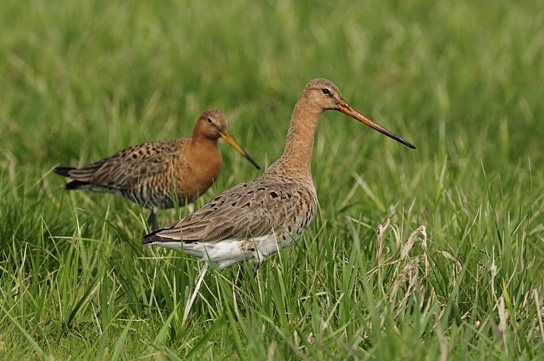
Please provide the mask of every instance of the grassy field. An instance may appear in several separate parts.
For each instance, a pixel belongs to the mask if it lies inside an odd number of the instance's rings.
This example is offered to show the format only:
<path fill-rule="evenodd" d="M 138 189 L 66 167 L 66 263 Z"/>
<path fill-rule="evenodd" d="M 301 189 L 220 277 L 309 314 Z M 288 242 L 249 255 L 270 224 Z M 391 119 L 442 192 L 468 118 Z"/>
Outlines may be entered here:
<path fill-rule="evenodd" d="M 6 1 L 0 2 L 0 359 L 95 360 L 173 359 L 316 360 L 544 360 L 544 1 L 343 1 L 109 1 Z M 242 306 L 234 302 L 232 289 L 238 267 L 210 271 L 187 321 L 182 316 L 202 263 L 179 253 L 143 249 L 140 241 L 148 211 L 115 196 L 63 192 L 64 179 L 51 173 L 55 166 L 81 166 L 139 142 L 190 136 L 197 117 L 205 108 L 216 107 L 228 114 L 231 133 L 261 166 L 268 166 L 282 154 L 291 111 L 305 83 L 319 76 L 335 81 L 352 107 L 418 146 L 413 151 L 339 113 L 325 112 L 316 135 L 313 170 L 321 210 L 310 228 L 296 244 L 263 263 Z M 225 161 L 219 181 L 197 202 L 197 208 L 226 188 L 262 174 L 225 144 L 221 144 Z M 160 211 L 159 222 L 165 226 L 188 213 L 185 209 Z"/>

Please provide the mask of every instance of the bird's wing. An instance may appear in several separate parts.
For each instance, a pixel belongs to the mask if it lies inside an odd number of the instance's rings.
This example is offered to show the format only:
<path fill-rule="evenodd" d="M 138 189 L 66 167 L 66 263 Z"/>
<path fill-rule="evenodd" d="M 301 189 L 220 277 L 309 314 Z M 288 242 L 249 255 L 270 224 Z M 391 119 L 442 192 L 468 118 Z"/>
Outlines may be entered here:
<path fill-rule="evenodd" d="M 269 182 L 258 179 L 251 182 L 238 185 L 226 191 L 215 198 L 198 211 L 168 227 L 144 237 L 143 242 L 145 244 L 160 240 L 162 242 L 178 242 L 183 239 L 185 243 L 199 242 L 204 243 L 215 243 L 228 239 L 240 240 L 265 236 L 285 230 L 291 234 L 307 228 L 316 213 L 316 199 L 315 190 L 299 184 L 293 183 Z"/>
<path fill-rule="evenodd" d="M 174 159 L 178 154 L 183 143 L 179 140 L 172 141 L 145 143 L 127 148 L 107 158 L 81 168 L 70 171 L 70 177 L 76 180 L 89 183 L 93 185 L 119 189 L 127 189 L 135 186 L 147 179 L 159 174 L 166 174 Z"/>

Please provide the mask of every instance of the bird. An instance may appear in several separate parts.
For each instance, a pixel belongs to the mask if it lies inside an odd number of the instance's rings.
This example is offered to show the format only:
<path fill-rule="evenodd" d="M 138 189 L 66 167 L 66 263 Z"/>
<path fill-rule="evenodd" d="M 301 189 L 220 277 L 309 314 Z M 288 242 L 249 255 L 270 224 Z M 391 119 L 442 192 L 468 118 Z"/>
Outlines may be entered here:
<path fill-rule="evenodd" d="M 65 190 L 81 190 L 93 192 L 111 193 L 123 197 L 151 210 L 147 223 L 152 231 L 158 229 L 156 213 L 160 209 L 173 208 L 176 204 L 181 206 L 190 205 L 210 187 L 220 174 L 222 166 L 222 158 L 218 143 L 219 138 L 223 139 L 258 169 L 261 168 L 253 159 L 234 139 L 228 132 L 226 115 L 218 109 L 208 109 L 201 114 L 196 123 L 191 139 L 184 138 L 171 140 L 150 142 L 132 146 L 82 168 L 60 167 L 55 168 L 55 173 L 74 180 L 64 184 Z"/>
<path fill-rule="evenodd" d="M 265 258 L 283 248 L 289 246 L 305 232 L 316 215 L 318 202 L 316 190 L 312 178 L 311 165 L 315 132 L 322 114 L 326 109 L 339 111 L 363 123 L 414 150 L 415 146 L 369 119 L 353 108 L 346 102 L 337 86 L 327 79 L 318 78 L 309 82 L 304 88 L 294 108 L 286 140 L 285 150 L 280 158 L 266 169 L 261 176 L 248 182 L 239 184 L 218 195 L 200 209 L 190 215 L 167 227 L 144 236 L 142 240 L 144 245 L 153 245 L 183 252 L 191 256 L 198 257 L 205 262 L 192 295 L 187 304 L 184 319 L 187 316 L 209 265 L 213 264 L 219 269 L 252 259 L 256 262 L 254 272 Z"/>

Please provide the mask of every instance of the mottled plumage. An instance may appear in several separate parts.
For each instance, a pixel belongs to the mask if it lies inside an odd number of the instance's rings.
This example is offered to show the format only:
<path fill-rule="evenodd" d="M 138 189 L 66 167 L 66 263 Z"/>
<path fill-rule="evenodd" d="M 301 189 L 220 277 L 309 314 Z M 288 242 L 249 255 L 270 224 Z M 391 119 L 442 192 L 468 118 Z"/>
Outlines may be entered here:
<path fill-rule="evenodd" d="M 411 148 L 414 146 L 366 118 L 348 105 L 335 85 L 326 79 L 315 79 L 306 85 L 295 107 L 288 132 L 285 150 L 281 158 L 269 167 L 262 176 L 252 181 L 238 185 L 224 192 L 193 214 L 168 227 L 143 237 L 143 243 L 179 250 L 207 261 L 186 312 L 188 312 L 210 261 L 221 268 L 252 258 L 259 262 L 267 256 L 291 244 L 304 233 L 314 218 L 317 207 L 317 197 L 311 174 L 311 165 L 314 137 L 321 114 L 326 110 L 338 110 L 364 123 Z"/>
<path fill-rule="evenodd" d="M 81 190 L 112 193 L 135 202 L 152 211 L 149 221 L 151 228 L 156 229 L 156 213 L 158 209 L 173 208 L 175 203 L 182 205 L 192 203 L 210 187 L 220 174 L 222 166 L 222 158 L 217 139 L 222 138 L 248 159 L 255 167 L 260 168 L 253 160 L 234 140 L 227 131 L 227 118 L 220 110 L 211 109 L 204 112 L 199 118 L 194 129 L 192 139 L 178 139 L 166 141 L 145 143 L 127 148 L 109 157 L 81 168 L 56 168 L 55 173 L 72 178 L 72 182 L 65 184 L 66 190 Z"/>
<path fill-rule="evenodd" d="M 260 261 L 270 254 L 277 252 L 278 248 L 288 246 L 302 234 L 308 227 L 316 213 L 317 199 L 314 185 L 300 184 L 287 180 L 278 187 L 278 178 L 269 172 L 265 172 L 262 177 L 247 183 L 240 184 L 219 195 L 201 209 L 172 226 L 147 237 L 144 241 L 153 238 L 152 244 L 181 251 L 193 256 L 212 259 L 220 269 L 247 259 L 254 258 Z M 183 229 L 183 247 L 182 245 L 180 227 Z"/>

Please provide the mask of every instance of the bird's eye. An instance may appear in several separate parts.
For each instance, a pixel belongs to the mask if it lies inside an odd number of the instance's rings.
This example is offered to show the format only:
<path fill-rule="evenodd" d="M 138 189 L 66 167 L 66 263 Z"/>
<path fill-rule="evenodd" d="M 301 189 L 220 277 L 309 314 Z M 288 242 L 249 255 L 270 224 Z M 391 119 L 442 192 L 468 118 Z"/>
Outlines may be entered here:
<path fill-rule="evenodd" d="M 207 122 L 211 124 L 212 122 L 212 120 L 209 116 L 207 119 Z"/>
<path fill-rule="evenodd" d="M 330 90 L 327 88 L 323 88 L 322 91 L 323 94 L 328 94 L 326 95 L 330 94 Z"/>

